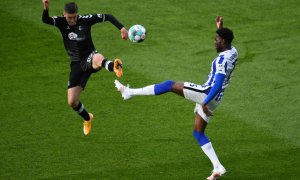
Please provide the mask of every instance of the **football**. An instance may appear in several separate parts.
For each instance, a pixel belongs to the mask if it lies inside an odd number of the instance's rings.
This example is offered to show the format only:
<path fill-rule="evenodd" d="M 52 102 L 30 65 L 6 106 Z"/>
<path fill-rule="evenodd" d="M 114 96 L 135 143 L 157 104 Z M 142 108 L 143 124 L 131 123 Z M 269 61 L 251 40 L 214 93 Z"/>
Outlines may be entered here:
<path fill-rule="evenodd" d="M 129 29 L 128 34 L 128 36 L 130 40 L 131 41 L 135 43 L 139 43 L 144 41 L 146 37 L 146 29 L 141 25 L 134 25 Z"/>

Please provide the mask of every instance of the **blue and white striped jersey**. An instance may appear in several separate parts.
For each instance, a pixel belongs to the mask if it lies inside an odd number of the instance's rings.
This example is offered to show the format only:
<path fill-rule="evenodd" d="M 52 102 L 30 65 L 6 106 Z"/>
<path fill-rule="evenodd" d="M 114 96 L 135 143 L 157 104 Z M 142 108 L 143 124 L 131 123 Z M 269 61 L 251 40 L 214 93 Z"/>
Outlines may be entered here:
<path fill-rule="evenodd" d="M 219 73 L 223 74 L 225 75 L 225 79 L 223 82 L 222 86 L 222 90 L 224 90 L 229 84 L 234 70 L 238 59 L 238 53 L 235 47 L 231 46 L 233 47 L 229 50 L 224 51 L 220 53 L 219 53 L 218 57 L 216 57 L 212 63 L 211 70 L 207 80 L 202 86 L 205 87 L 211 87 L 214 85 L 215 81 L 215 75 Z"/>

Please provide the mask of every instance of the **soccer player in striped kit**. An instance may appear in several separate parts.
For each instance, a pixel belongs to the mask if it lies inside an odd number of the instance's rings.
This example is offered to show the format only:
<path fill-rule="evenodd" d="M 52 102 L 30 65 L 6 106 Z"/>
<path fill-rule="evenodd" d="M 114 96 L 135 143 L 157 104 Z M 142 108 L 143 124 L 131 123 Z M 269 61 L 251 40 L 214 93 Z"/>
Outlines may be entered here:
<path fill-rule="evenodd" d="M 221 101 L 225 90 L 229 84 L 238 59 L 238 53 L 235 47 L 232 46 L 231 43 L 234 37 L 233 32 L 227 28 L 223 28 L 223 20 L 221 16 L 216 17 L 217 32 L 216 30 L 215 45 L 216 51 L 220 54 L 213 60 L 210 73 L 207 80 L 202 86 L 194 83 L 169 80 L 161 83 L 148 86 L 142 88 L 134 89 L 122 85 L 119 81 L 115 80 L 116 87 L 121 93 L 124 100 L 130 99 L 134 96 L 143 95 L 160 95 L 165 93 L 172 92 L 196 103 L 194 111 L 195 113 L 195 122 L 193 135 L 205 153 L 213 164 L 213 170 L 211 175 L 206 179 L 213 180 L 225 174 L 226 170 L 219 160 L 210 141 L 204 132 L 210 118 L 213 114 L 213 112 Z"/>

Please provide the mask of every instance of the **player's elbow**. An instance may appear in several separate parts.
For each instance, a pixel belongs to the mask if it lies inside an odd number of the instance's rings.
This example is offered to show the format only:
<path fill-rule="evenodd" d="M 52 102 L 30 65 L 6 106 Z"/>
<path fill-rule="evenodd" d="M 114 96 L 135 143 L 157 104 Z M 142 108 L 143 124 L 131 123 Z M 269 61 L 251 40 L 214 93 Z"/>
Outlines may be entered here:
<path fill-rule="evenodd" d="M 53 24 L 53 22 L 52 18 L 51 18 L 47 16 L 43 15 L 42 18 L 42 22 L 46 24 Z"/>
<path fill-rule="evenodd" d="M 105 19 L 108 20 L 112 19 L 114 16 L 110 14 L 105 14 Z"/>
<path fill-rule="evenodd" d="M 105 14 L 105 21 L 114 22 L 116 19 L 113 15 L 109 14 Z"/>

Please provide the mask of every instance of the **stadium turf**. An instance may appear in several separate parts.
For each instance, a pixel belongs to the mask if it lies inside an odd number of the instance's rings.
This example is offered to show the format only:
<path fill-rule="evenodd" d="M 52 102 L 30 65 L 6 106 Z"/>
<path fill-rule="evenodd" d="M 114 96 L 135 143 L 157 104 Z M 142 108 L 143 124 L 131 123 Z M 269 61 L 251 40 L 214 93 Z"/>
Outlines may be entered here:
<path fill-rule="evenodd" d="M 82 131 L 82 120 L 67 106 L 66 91 L 69 69 L 69 60 L 64 49 L 60 34 L 57 29 L 41 22 L 42 4 L 40 0 L 24 1 L 0 0 L 0 39 L 0 116 L 1 120 L 0 131 L 0 179 L 167 179 L 205 179 L 212 169 L 211 164 L 198 145 L 192 135 L 194 104 L 172 94 L 168 94 L 157 97 L 137 97 L 129 101 L 123 101 L 112 83 L 116 77 L 104 70 L 92 76 L 81 98 L 87 109 L 95 115 L 91 136 L 85 137 Z M 234 45 L 239 50 L 239 62 L 230 86 L 206 131 L 221 161 L 229 172 L 221 179 L 297 179 L 300 175 L 300 121 L 299 48 L 300 50 L 299 22 L 300 2 L 295 0 L 255 0 L 243 1 L 233 0 L 229 2 L 219 0 L 211 1 L 149 0 L 129 1 L 113 0 L 109 1 L 77 0 L 80 14 L 93 13 L 110 13 L 117 17 L 128 29 L 133 24 L 143 24 L 148 32 L 146 41 L 138 45 L 123 41 L 117 29 L 109 23 L 97 24 L 92 29 L 93 40 L 97 49 L 109 59 L 122 58 L 124 65 L 124 76 L 119 80 L 136 88 L 170 79 L 188 81 L 200 84 L 206 80 L 211 62 L 216 55 L 214 48 L 215 25 L 214 18 L 218 15 L 224 16 L 224 25 L 230 27 L 235 33 Z M 65 1 L 50 1 L 50 15 L 60 15 Z"/>

